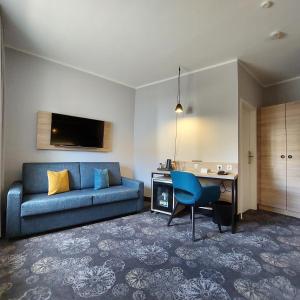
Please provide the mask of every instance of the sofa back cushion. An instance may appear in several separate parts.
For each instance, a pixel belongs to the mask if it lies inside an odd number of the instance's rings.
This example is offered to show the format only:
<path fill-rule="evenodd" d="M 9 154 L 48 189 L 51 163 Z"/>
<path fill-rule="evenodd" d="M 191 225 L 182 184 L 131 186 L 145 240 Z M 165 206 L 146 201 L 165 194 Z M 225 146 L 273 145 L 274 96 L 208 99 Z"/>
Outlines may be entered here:
<path fill-rule="evenodd" d="M 23 173 L 22 171 L 24 194 L 48 193 L 48 181 L 47 172 L 48 170 L 53 171 L 60 171 L 66 169 L 68 170 L 69 178 L 70 190 L 75 190 L 80 189 L 80 174 L 79 163 L 75 162 L 67 163 L 24 163 L 23 166 Z"/>
<path fill-rule="evenodd" d="M 80 165 L 81 187 L 81 189 L 88 188 L 94 188 L 94 169 L 108 169 L 109 181 L 109 186 L 121 185 L 121 181 L 120 166 L 118 162 L 81 162 Z"/>

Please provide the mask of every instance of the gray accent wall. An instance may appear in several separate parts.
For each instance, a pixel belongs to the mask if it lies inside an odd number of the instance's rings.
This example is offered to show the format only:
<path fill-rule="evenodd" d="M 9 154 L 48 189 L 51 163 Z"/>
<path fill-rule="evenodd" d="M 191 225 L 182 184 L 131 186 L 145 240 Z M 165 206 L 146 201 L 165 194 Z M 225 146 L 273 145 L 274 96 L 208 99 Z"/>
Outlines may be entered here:
<path fill-rule="evenodd" d="M 122 169 L 122 175 L 131 176 L 133 172 L 134 114 L 134 104 L 135 90 L 70 68 L 12 50 L 6 48 L 6 72 L 5 109 L 5 181 L 6 187 L 14 181 L 21 178 L 21 168 L 23 162 L 85 161 L 120 161 Z M 75 151 L 36 150 L 36 115 L 38 111 L 46 111 L 111 121 L 113 125 L 113 135 L 112 152 L 107 153 Z"/>
<path fill-rule="evenodd" d="M 217 161 L 238 162 L 238 80 L 237 63 L 235 62 L 182 77 L 182 103 L 185 113 L 178 115 L 177 146 L 177 152 L 176 159 L 183 161 L 199 160 L 212 162 Z M 136 93 L 134 132 L 134 173 L 135 177 L 145 182 L 146 196 L 150 196 L 151 178 L 151 171 L 156 169 L 160 162 L 164 162 L 168 158 L 173 159 L 175 150 L 176 118 L 175 110 L 177 93 L 177 79 L 175 79 L 138 89 Z"/>
<path fill-rule="evenodd" d="M 5 199 L 3 188 L 4 186 L 4 173 L 3 164 L 4 160 L 3 141 L 3 115 L 4 101 L 3 92 L 4 94 L 3 85 L 3 81 L 4 77 L 3 74 L 4 70 L 4 66 L 3 53 L 4 55 L 3 46 L 3 32 L 2 19 L 1 10 L 0 12 L 0 238 L 2 235 L 2 211 L 4 206 L 4 202 L 3 199 Z"/>
<path fill-rule="evenodd" d="M 267 106 L 272 105 L 284 103 L 296 101 L 300 101 L 300 78 L 298 79 L 283 83 L 268 87 L 264 89 L 264 99 L 263 106 Z"/>

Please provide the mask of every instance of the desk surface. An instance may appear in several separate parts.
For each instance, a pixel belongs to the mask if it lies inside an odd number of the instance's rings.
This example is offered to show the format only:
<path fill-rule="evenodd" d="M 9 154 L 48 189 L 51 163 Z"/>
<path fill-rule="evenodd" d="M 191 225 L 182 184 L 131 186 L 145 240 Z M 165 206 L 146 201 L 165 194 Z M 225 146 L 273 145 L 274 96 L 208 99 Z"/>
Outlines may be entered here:
<path fill-rule="evenodd" d="M 201 172 L 189 171 L 185 171 L 188 172 L 193 173 L 195 176 L 203 178 L 217 179 L 228 180 L 235 180 L 238 178 L 238 174 L 230 173 L 227 175 L 219 175 L 216 173 L 210 172 L 206 174 L 200 173 Z M 155 170 L 157 171 L 152 171 L 153 174 L 170 175 L 170 171 L 165 171 Z"/>

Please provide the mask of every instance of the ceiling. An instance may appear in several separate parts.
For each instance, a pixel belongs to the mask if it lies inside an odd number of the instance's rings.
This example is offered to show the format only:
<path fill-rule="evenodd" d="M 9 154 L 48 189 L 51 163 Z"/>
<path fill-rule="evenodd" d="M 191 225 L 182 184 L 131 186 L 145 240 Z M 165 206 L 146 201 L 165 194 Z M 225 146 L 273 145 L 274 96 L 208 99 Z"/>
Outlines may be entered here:
<path fill-rule="evenodd" d="M 6 45 L 66 64 L 133 87 L 137 87 L 176 75 L 179 63 L 185 72 L 216 64 L 236 58 L 240 58 L 255 75 L 264 86 L 300 75 L 300 0 L 274 0 L 274 5 L 269 9 L 261 9 L 259 0 L 115 0 L 0 0 L 4 19 Z M 271 40 L 268 35 L 275 30 L 282 30 L 288 34 L 283 40 Z"/>

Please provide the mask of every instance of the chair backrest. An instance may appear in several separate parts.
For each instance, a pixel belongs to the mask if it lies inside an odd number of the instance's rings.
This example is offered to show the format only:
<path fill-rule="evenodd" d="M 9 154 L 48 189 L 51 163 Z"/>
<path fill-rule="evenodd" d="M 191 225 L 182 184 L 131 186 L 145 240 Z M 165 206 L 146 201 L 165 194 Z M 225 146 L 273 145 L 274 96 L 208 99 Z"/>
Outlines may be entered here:
<path fill-rule="evenodd" d="M 193 195 L 195 199 L 199 199 L 201 197 L 202 191 L 202 187 L 199 181 L 195 175 L 191 173 L 187 172 L 179 171 L 172 171 L 171 174 L 172 182 L 175 193 L 176 195 L 176 191 L 179 190 Z"/>

